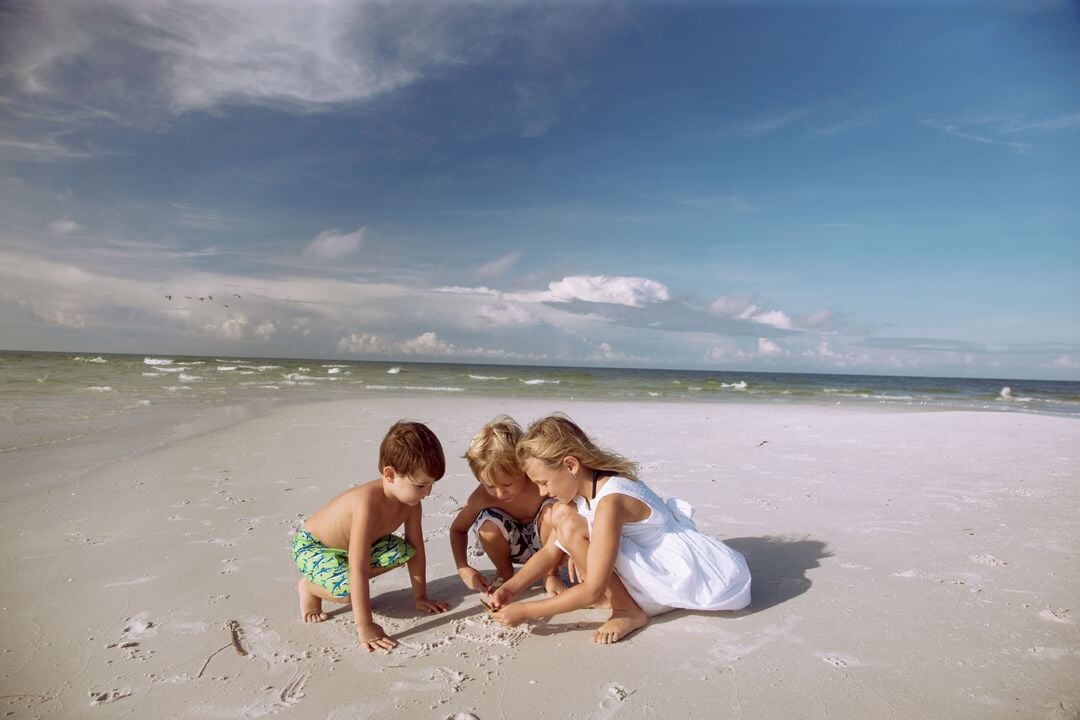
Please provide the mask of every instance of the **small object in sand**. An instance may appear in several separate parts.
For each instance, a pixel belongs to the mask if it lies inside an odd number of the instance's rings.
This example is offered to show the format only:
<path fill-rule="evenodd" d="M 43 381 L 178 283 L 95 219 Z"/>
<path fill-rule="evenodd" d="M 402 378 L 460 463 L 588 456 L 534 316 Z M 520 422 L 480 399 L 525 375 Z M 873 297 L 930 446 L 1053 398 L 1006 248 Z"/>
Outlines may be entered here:
<path fill-rule="evenodd" d="M 238 655 L 243 656 L 249 655 L 240 643 L 239 634 L 239 623 L 233 619 L 228 622 L 228 628 L 230 632 L 232 644 Z"/>
<path fill-rule="evenodd" d="M 768 440 L 764 440 L 760 442 L 757 447 L 760 447 L 769 442 Z"/>

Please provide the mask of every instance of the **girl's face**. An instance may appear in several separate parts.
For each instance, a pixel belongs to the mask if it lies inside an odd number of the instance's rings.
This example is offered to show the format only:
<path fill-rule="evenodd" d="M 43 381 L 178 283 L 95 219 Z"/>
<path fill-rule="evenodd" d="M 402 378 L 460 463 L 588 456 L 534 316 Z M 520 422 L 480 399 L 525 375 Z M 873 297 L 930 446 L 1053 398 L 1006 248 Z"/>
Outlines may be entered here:
<path fill-rule="evenodd" d="M 580 482 L 575 471 L 580 472 L 580 466 L 576 458 L 570 457 L 565 458 L 558 466 L 552 468 L 539 459 L 530 457 L 525 461 L 523 468 L 531 481 L 536 485 L 542 496 L 555 498 L 564 503 L 572 501 L 579 492 Z"/>
<path fill-rule="evenodd" d="M 481 480 L 481 484 L 489 495 L 503 502 L 509 501 L 518 496 L 527 486 L 529 479 L 524 473 L 514 475 L 498 472 L 494 472 L 492 481 Z"/>

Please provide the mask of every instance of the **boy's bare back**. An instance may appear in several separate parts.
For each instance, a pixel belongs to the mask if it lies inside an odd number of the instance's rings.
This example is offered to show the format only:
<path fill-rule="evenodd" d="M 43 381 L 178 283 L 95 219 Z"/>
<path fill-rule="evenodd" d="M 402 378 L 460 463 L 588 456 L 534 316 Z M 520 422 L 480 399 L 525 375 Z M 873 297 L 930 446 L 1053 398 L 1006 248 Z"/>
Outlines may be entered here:
<path fill-rule="evenodd" d="M 333 498 L 307 520 L 304 527 L 328 547 L 348 549 L 354 517 L 364 509 L 369 520 L 367 536 L 364 540 L 369 544 L 376 538 L 390 534 L 404 523 L 411 511 L 419 512 L 419 507 L 411 507 L 386 494 L 382 479 L 376 479 L 345 491 Z"/>

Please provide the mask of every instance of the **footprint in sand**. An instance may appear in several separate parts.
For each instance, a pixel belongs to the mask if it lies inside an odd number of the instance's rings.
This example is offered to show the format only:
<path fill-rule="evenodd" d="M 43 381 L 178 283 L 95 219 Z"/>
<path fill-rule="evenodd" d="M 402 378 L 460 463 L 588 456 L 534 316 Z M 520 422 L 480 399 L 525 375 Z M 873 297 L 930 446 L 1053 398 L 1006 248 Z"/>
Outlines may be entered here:
<path fill-rule="evenodd" d="M 594 717 L 601 719 L 605 719 L 614 715 L 617 711 L 635 691 L 627 688 L 617 683 L 610 683 L 604 687 L 603 692 L 604 699 L 600 703 L 601 713 Z"/>
<path fill-rule="evenodd" d="M 839 654 L 833 655 L 823 655 L 819 656 L 823 661 L 835 667 L 840 668 L 859 666 L 862 664 L 859 660 L 850 656 Z"/>
<path fill-rule="evenodd" d="M 1070 610 L 1066 608 L 1047 608 L 1039 613 L 1039 617 L 1045 620 L 1065 624 L 1075 624 L 1070 615 Z"/>
<path fill-rule="evenodd" d="M 970 560 L 976 563 L 993 567 L 1004 566 L 1008 564 L 1007 562 L 999 560 L 992 555 L 983 553 L 985 554 L 978 554 L 970 556 Z"/>

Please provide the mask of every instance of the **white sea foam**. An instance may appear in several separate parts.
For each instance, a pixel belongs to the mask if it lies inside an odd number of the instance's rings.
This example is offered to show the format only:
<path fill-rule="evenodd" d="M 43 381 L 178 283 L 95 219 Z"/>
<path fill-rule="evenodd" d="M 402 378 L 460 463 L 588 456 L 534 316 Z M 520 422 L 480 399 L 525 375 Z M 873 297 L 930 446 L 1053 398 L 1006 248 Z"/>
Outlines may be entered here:
<path fill-rule="evenodd" d="M 240 367 L 246 370 L 263 372 L 262 371 L 277 369 L 283 369 L 282 366 L 274 365 L 261 365 L 257 366 L 247 365 L 241 365 Z"/>
<path fill-rule="evenodd" d="M 185 372 L 189 368 L 186 366 L 158 366 L 156 371 L 163 373 L 181 373 Z"/>
<path fill-rule="evenodd" d="M 238 370 L 237 366 L 229 366 L 219 365 L 217 368 L 218 371 L 223 372 L 228 372 Z"/>
<path fill-rule="evenodd" d="M 194 376 L 181 372 L 178 377 L 181 382 L 190 382 L 201 381 L 203 378 L 200 376 Z"/>
<path fill-rule="evenodd" d="M 284 376 L 287 380 L 298 382 L 305 382 L 310 384 L 314 381 L 319 381 L 336 380 L 339 378 L 333 377 L 328 377 L 310 376 L 297 373 L 289 373 Z"/>
<path fill-rule="evenodd" d="M 503 381 L 509 378 L 506 376 L 490 376 L 478 375 L 470 374 L 468 377 L 475 380 L 488 381 Z"/>
<path fill-rule="evenodd" d="M 402 386 L 380 385 L 366 385 L 365 388 L 371 390 L 400 390 L 419 391 L 442 392 L 463 392 L 465 388 L 446 386 Z"/>
<path fill-rule="evenodd" d="M 113 388 L 109 386 L 92 386 L 87 388 L 87 390 L 98 392 L 109 392 L 113 391 Z"/>
<path fill-rule="evenodd" d="M 721 383 L 721 388 L 726 388 L 742 390 L 747 389 L 748 385 L 745 381 L 740 381 L 733 383 Z"/>
<path fill-rule="evenodd" d="M 92 363 L 105 363 L 108 361 L 103 358 L 99 356 L 90 358 L 79 356 L 74 358 L 75 361 L 87 362 Z"/>
<path fill-rule="evenodd" d="M 399 367 L 392 367 L 387 370 L 388 375 L 389 374 L 396 374 L 400 373 L 402 369 Z"/>
<path fill-rule="evenodd" d="M 305 367 L 299 367 L 298 370 L 299 372 L 308 373 L 306 372 L 311 372 L 311 368 Z"/>
<path fill-rule="evenodd" d="M 537 379 L 531 379 L 527 380 L 518 378 L 520 383 L 527 385 L 556 384 L 560 384 L 561 380 Z"/>
<path fill-rule="evenodd" d="M 341 373 L 341 369 L 338 367 L 330 367 L 327 371 L 327 373 L 332 375 Z"/>
<path fill-rule="evenodd" d="M 153 358 L 147 357 L 143 361 L 145 365 L 159 366 L 166 365 L 170 365 L 174 362 L 172 359 L 158 358 Z"/>
<path fill-rule="evenodd" d="M 166 386 L 164 389 L 170 392 L 185 391 L 189 391 L 193 389 L 189 386 Z"/>
<path fill-rule="evenodd" d="M 1022 402 L 1030 402 L 1034 399 L 1030 397 L 1022 397 L 1014 396 L 1011 387 L 1005 385 L 1001 390 L 997 400 L 1001 401 Z"/>
<path fill-rule="evenodd" d="M 144 372 L 140 374 L 144 377 L 163 377 L 165 373 L 157 372 Z"/>

